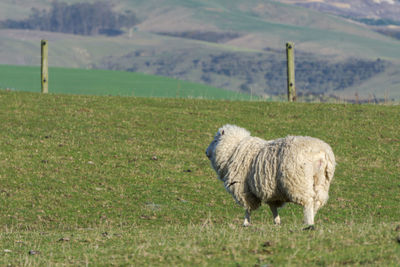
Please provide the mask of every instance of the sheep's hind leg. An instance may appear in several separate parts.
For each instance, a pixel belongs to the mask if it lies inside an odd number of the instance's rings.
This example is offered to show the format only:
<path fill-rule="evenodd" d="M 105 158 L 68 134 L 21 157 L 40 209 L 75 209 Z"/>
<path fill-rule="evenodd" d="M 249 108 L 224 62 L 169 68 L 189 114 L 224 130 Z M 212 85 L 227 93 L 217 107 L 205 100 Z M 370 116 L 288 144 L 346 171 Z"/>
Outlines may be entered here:
<path fill-rule="evenodd" d="M 278 210 L 278 206 L 272 203 L 268 203 L 269 206 L 273 215 L 274 223 L 274 224 L 279 225 L 281 224 L 280 215 L 279 217 Z"/>
<path fill-rule="evenodd" d="M 305 204 L 304 209 L 304 223 L 308 226 L 302 230 L 313 230 L 315 229 L 314 224 L 314 203 L 311 199 L 309 202 Z"/>
<path fill-rule="evenodd" d="M 243 226 L 246 227 L 250 226 L 251 225 L 250 220 L 251 212 L 248 208 L 247 210 L 246 208 L 245 215 Z"/>

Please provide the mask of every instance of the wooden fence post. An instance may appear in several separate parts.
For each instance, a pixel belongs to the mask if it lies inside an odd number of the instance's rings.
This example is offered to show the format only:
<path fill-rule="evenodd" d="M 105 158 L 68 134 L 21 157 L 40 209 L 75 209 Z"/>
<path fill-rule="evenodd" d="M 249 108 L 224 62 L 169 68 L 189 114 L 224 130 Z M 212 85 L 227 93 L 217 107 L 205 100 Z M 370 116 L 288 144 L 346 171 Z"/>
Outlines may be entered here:
<path fill-rule="evenodd" d="M 48 93 L 48 41 L 46 40 L 41 40 L 41 92 L 44 93 Z"/>
<path fill-rule="evenodd" d="M 296 101 L 295 77 L 295 73 L 294 54 L 294 43 L 292 43 L 288 42 L 287 44 L 286 42 L 287 65 L 287 79 L 288 97 L 288 101 L 291 102 Z"/>

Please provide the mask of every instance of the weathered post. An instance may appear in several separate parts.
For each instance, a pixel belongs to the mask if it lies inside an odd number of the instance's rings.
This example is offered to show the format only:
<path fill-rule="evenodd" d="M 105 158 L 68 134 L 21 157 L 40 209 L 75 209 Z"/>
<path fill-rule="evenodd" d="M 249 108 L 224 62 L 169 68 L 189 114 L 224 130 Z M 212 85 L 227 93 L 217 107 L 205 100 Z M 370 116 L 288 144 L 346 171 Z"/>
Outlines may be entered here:
<path fill-rule="evenodd" d="M 296 101 L 295 77 L 295 73 L 294 54 L 294 43 L 292 43 L 288 42 L 287 44 L 286 42 L 287 65 L 287 79 L 288 97 L 288 101 L 291 102 Z"/>
<path fill-rule="evenodd" d="M 48 93 L 48 41 L 46 40 L 41 40 L 41 92 L 44 93 Z"/>

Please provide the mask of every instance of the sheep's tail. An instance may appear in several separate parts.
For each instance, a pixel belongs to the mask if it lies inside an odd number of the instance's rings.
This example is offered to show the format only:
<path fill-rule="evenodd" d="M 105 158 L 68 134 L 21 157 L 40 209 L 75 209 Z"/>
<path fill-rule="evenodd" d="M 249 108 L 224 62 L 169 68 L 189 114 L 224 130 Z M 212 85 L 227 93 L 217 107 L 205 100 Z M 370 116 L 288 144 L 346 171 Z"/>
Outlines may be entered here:
<path fill-rule="evenodd" d="M 315 214 L 323 205 L 325 205 L 329 197 L 328 193 L 331 181 L 332 181 L 334 174 L 335 170 L 335 166 L 336 164 L 334 155 L 332 151 L 329 146 L 329 149 L 326 149 L 324 155 L 325 153 L 325 170 L 320 170 L 323 172 L 318 175 L 314 185 L 315 193 L 315 197 L 314 210 Z"/>
<path fill-rule="evenodd" d="M 335 157 L 333 153 L 332 149 L 327 149 L 329 150 L 325 151 L 325 158 L 327 165 L 325 171 L 325 177 L 329 184 L 332 180 L 334 175 L 336 164 Z"/>

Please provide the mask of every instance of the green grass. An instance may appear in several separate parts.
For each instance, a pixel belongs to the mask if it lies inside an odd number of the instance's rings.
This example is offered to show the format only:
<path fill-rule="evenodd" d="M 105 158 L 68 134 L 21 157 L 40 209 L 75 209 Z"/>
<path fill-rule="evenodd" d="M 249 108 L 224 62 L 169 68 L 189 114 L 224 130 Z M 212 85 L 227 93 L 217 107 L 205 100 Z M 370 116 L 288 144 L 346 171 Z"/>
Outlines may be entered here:
<path fill-rule="evenodd" d="M 400 244 L 395 240 L 400 234 L 395 228 L 400 224 L 399 193 L 400 141 L 399 106 L 280 103 L 120 97 L 58 95 L 0 91 L 0 265 L 22 266 L 79 265 L 108 266 L 112 265 L 177 266 L 193 265 L 198 266 L 334 266 L 349 265 L 396 266 L 400 261 Z M 274 227 L 269 210 L 264 206 L 253 214 L 253 227 L 241 228 L 243 210 L 238 206 L 216 178 L 204 153 L 218 127 L 226 123 L 234 123 L 249 129 L 253 135 L 268 139 L 276 138 L 291 134 L 315 136 L 328 142 L 334 150 L 338 164 L 328 203 L 316 216 L 316 231 L 302 232 L 302 207 L 290 204 L 280 211 L 283 226 Z M 29 251 L 39 251 L 37 255 L 29 255 Z"/>
<path fill-rule="evenodd" d="M 148 97 L 169 97 L 219 99 L 237 99 L 248 100 L 252 97 L 249 95 L 180 80 L 164 77 L 137 73 L 117 71 L 97 70 L 71 69 L 53 67 L 49 69 L 49 92 L 53 93 L 74 94 L 99 95 L 129 96 Z M 36 92 L 41 92 L 40 73 L 40 67 L 36 67 L 0 65 L 0 88 L 8 88 L 14 90 Z"/>

